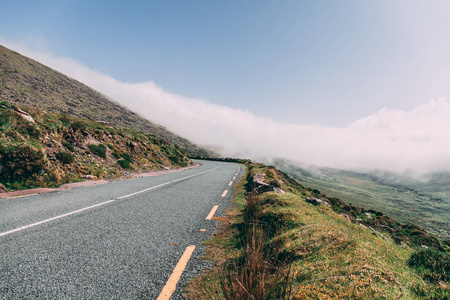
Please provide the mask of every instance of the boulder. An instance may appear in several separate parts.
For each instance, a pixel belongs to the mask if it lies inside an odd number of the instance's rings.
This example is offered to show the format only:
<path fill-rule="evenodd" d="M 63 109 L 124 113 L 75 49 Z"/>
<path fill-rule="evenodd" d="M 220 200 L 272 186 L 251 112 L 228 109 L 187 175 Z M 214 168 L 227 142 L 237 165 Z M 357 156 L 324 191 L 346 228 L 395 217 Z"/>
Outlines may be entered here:
<path fill-rule="evenodd" d="M 260 194 L 267 192 L 273 191 L 277 193 L 285 193 L 285 191 L 278 187 L 269 184 L 264 182 L 266 174 L 264 173 L 259 173 L 261 174 L 257 174 L 253 175 L 252 181 L 251 181 L 254 191 Z"/>
<path fill-rule="evenodd" d="M 25 119 L 32 123 L 35 123 L 34 119 L 26 112 L 17 107 L 13 107 L 13 110 L 23 117 Z"/>
<path fill-rule="evenodd" d="M 266 174 L 264 173 L 261 173 L 253 175 L 253 180 L 252 178 L 253 183 L 263 184 L 265 179 Z"/>
<path fill-rule="evenodd" d="M 2 184 L 0 184 L 0 193 L 6 193 L 7 192 L 6 187 Z"/>

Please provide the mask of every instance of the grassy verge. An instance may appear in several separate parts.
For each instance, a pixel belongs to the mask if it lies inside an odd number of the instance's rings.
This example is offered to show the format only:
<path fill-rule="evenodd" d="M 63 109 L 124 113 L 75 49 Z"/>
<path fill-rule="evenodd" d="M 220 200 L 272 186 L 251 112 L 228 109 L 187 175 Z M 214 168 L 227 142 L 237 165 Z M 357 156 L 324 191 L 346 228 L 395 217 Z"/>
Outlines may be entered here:
<path fill-rule="evenodd" d="M 317 191 L 305 188 L 274 168 L 258 164 L 248 164 L 248 176 L 239 183 L 236 194 L 236 209 L 224 224 L 222 232 L 207 242 L 208 248 L 205 258 L 213 262 L 215 266 L 192 281 L 188 289 L 190 297 L 194 299 L 448 299 L 450 295 L 448 278 L 449 262 L 447 250 L 432 246 L 428 249 L 420 249 L 411 243 L 397 244 L 395 240 L 388 235 L 382 235 L 353 222 L 347 217 L 333 210 L 332 206 L 322 205 L 314 206 L 305 201 L 307 197 L 318 196 Z M 265 173 L 267 182 L 282 188 L 286 193 L 267 192 L 257 195 L 251 192 L 249 181 L 255 173 Z"/>

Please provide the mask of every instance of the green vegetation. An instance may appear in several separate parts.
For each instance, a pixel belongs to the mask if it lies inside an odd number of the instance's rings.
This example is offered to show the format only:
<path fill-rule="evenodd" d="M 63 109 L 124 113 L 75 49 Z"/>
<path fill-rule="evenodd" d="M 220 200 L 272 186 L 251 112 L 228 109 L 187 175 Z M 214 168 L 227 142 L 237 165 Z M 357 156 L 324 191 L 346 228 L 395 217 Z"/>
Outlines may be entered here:
<path fill-rule="evenodd" d="M 122 168 L 127 169 L 132 169 L 131 163 L 132 165 L 133 161 L 131 157 L 128 153 L 123 153 L 119 155 L 116 154 L 117 157 L 115 158 L 123 158 L 117 161 Z M 169 156 L 169 160 L 171 160 Z"/>
<path fill-rule="evenodd" d="M 72 164 L 74 161 L 74 155 L 73 157 L 72 153 L 64 151 L 59 151 L 57 155 L 58 160 L 60 161 L 64 164 Z"/>
<path fill-rule="evenodd" d="M 63 140 L 61 143 L 62 143 L 62 145 L 70 151 L 72 152 L 74 151 L 74 147 L 68 142 Z"/>
<path fill-rule="evenodd" d="M 120 153 L 120 157 L 129 162 L 132 163 L 132 159 L 130 155 L 131 154 L 126 153 L 122 153 L 121 155 Z"/>
<path fill-rule="evenodd" d="M 448 252 L 446 253 L 433 249 L 420 249 L 414 253 L 411 257 L 408 262 L 409 266 L 416 268 L 417 270 L 425 279 L 436 283 L 442 281 L 446 282 L 450 282 L 450 256 Z"/>
<path fill-rule="evenodd" d="M 371 230 L 368 226 L 358 225 L 364 220 L 350 219 L 349 215 L 362 213 L 362 209 L 355 207 L 345 215 L 337 210 L 347 207 L 335 200 L 330 202 L 319 190 L 305 187 L 277 169 L 260 164 L 248 164 L 248 174 L 244 181 L 238 184 L 236 196 L 236 211 L 229 214 L 234 216 L 224 222 L 223 231 L 208 241 L 206 258 L 213 261 L 216 267 L 205 272 L 190 283 L 188 295 L 196 299 L 418 299 L 448 299 L 450 294 L 448 246 L 433 237 L 430 249 L 422 249 L 413 237 L 420 234 L 432 237 L 419 228 L 406 233 L 401 245 L 389 233 L 390 229 Z M 265 182 L 274 182 L 287 193 L 266 192 L 256 195 L 251 184 L 252 175 L 266 173 Z M 371 218 L 377 220 L 387 218 L 384 214 L 364 210 Z M 322 204 L 314 205 L 307 202 L 309 197 L 318 197 Z"/>
<path fill-rule="evenodd" d="M 33 141 L 22 142 L 9 139 L 7 140 L 3 140 L 0 144 L 0 181 L 6 183 L 10 183 L 26 181 L 43 172 L 47 163 L 45 155 L 43 151 L 37 147 Z"/>
<path fill-rule="evenodd" d="M 52 187 L 66 183 L 80 180 L 86 175 L 92 175 L 98 178 L 114 178 L 128 174 L 126 170 L 132 169 L 137 173 L 165 168 L 179 167 L 188 165 L 191 161 L 180 148 L 153 136 L 129 129 L 119 128 L 77 117 L 56 113 L 50 113 L 27 107 L 21 108 L 33 118 L 34 122 L 27 120 L 16 111 L 13 104 L 3 101 L 0 105 L 0 182 L 10 190 L 38 187 Z M 136 161 L 135 168 L 131 166 Z"/>
<path fill-rule="evenodd" d="M 91 144 L 87 146 L 89 147 L 89 148 L 92 153 L 104 159 L 106 159 L 106 146 L 105 146 L 102 144 L 97 145 L 95 144 Z"/>
<path fill-rule="evenodd" d="M 190 155 L 197 156 L 213 156 L 212 152 L 205 150 L 174 134 L 163 127 L 149 121 L 108 99 L 103 95 L 81 83 L 43 65 L 33 60 L 23 56 L 4 47 L 0 46 L 0 100 L 10 101 L 14 105 L 23 105 L 50 112 L 64 113 L 102 122 L 98 127 L 102 128 L 106 124 L 113 124 L 120 127 L 132 129 L 149 134 L 160 139 L 166 140 L 178 146 Z M 84 126 L 83 122 L 75 123 L 71 124 L 74 131 Z"/>
<path fill-rule="evenodd" d="M 132 167 L 130 161 L 123 159 L 117 161 L 120 166 L 125 169 L 132 169 Z"/>
<path fill-rule="evenodd" d="M 409 179 L 391 174 L 366 174 L 323 168 L 317 168 L 305 166 L 285 160 L 276 160 L 275 164 L 283 171 L 287 173 L 304 185 L 314 189 L 318 189 L 330 197 L 336 197 L 350 204 L 363 207 L 367 210 L 375 210 L 383 213 L 402 222 L 419 226 L 443 239 L 450 239 L 450 174 L 445 173 L 433 174 L 422 181 Z"/>

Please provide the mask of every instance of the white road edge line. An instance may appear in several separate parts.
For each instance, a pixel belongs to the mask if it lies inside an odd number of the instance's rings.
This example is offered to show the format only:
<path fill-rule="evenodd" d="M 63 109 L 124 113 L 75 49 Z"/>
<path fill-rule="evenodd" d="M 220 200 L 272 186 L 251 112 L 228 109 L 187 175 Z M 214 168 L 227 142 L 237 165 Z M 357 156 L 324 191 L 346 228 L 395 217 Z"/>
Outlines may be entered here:
<path fill-rule="evenodd" d="M 233 182 L 234 181 L 230 181 L 229 186 L 231 186 Z"/>
<path fill-rule="evenodd" d="M 225 190 L 222 195 L 221 197 L 225 197 L 228 191 L 229 190 Z"/>
<path fill-rule="evenodd" d="M 113 200 L 115 199 L 111 200 L 94 205 L 87 207 L 74 211 L 61 215 L 54 217 L 38 222 L 21 227 L 15 229 L 0 233 L 0 237 L 19 231 L 36 226 L 49 222 L 69 216 L 78 213 L 97 207 L 107 204 L 116 200 Z"/>
<path fill-rule="evenodd" d="M 175 180 L 158 185 L 150 188 L 146 189 L 130 194 L 116 198 L 115 200 L 119 200 L 136 195 L 142 193 L 158 188 L 163 186 L 177 182 L 183 180 L 201 175 L 215 170 L 222 166 L 220 164 L 219 166 L 213 169 L 196 174 L 195 174 L 185 177 Z"/>
<path fill-rule="evenodd" d="M 175 180 L 158 185 L 147 189 L 130 194 L 123 196 L 94 205 L 77 210 L 57 216 L 41 221 L 24 226 L 4 232 L 0 233 L 0 237 L 4 236 L 26 229 L 40 225 L 46 223 L 59 219 L 75 214 L 94 208 L 113 202 L 119 200 L 139 194 L 145 192 L 176 182 L 190 178 L 204 174 L 216 170 L 223 165 L 219 165 L 219 166 L 213 169 L 192 175 Z"/>
<path fill-rule="evenodd" d="M 160 294 L 157 300 L 169 300 L 176 288 L 176 286 L 192 254 L 195 249 L 195 245 L 191 245 L 186 248 L 186 249 L 177 264 L 163 289 Z"/>
<path fill-rule="evenodd" d="M 212 209 L 211 211 L 206 218 L 206 220 L 211 220 L 219 206 L 220 205 L 215 205 Z"/>

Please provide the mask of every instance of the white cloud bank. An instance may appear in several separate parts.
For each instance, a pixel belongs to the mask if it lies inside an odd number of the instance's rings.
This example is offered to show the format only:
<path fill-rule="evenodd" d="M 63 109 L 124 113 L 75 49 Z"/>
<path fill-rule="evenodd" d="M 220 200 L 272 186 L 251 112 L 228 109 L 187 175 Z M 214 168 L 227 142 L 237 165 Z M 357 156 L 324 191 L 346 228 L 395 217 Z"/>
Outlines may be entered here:
<path fill-rule="evenodd" d="M 412 171 L 422 173 L 445 170 L 450 170 L 450 102 L 444 99 L 431 100 L 408 111 L 383 109 L 370 116 L 358 120 L 344 128 L 336 128 L 295 124 L 282 124 L 271 119 L 258 117 L 248 111 L 211 104 L 201 100 L 188 98 L 168 93 L 152 82 L 137 83 L 133 84 L 121 82 L 101 73 L 92 70 L 69 58 L 58 57 L 49 53 L 33 51 L 12 42 L 0 40 L 1 44 L 51 67 L 99 91 L 141 115 L 198 144 L 215 147 L 225 155 L 253 158 L 258 157 L 268 158 L 282 157 L 309 164 L 346 169 L 367 170 L 377 170 L 397 172 Z"/>

